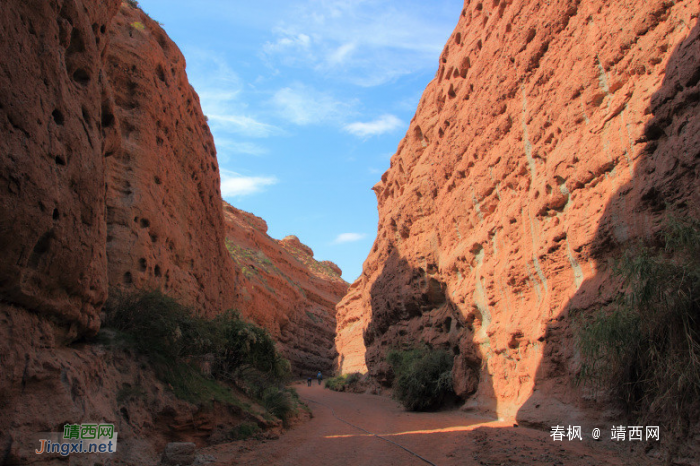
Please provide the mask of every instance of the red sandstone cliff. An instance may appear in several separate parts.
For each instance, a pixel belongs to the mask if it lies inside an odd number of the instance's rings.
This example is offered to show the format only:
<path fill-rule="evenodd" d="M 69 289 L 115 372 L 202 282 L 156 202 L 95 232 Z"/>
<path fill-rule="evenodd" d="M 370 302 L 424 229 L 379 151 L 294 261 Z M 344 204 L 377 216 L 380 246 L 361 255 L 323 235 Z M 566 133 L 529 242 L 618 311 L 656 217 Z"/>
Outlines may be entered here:
<path fill-rule="evenodd" d="M 224 243 L 224 225 L 214 144 L 196 94 L 187 81 L 184 58 L 157 23 L 127 2 L 83 0 L 15 0 L 3 4 L 0 28 L 0 256 L 0 464 L 24 464 L 44 460 L 33 454 L 35 432 L 61 431 L 64 423 L 113 422 L 120 433 L 120 459 L 127 464 L 157 464 L 157 450 L 176 438 L 202 442 L 220 426 L 246 417 L 232 408 L 208 410 L 176 399 L 134 354 L 81 343 L 67 344 L 96 333 L 100 324 L 99 314 L 109 289 L 132 290 L 158 288 L 208 315 L 233 307 L 235 269 Z M 120 401 L 118 394 L 138 386 L 144 391 L 132 402 Z"/>
<path fill-rule="evenodd" d="M 226 227 L 226 245 L 235 263 L 235 268 L 238 272 L 235 283 L 236 299 L 235 307 L 258 324 L 268 329 L 278 344 L 279 349 L 292 363 L 293 373 L 312 374 L 319 370 L 326 371 L 331 370 L 336 353 L 334 344 L 335 332 L 335 306 L 345 293 L 348 285 L 340 276 L 342 271 L 332 262 L 319 262 L 314 259 L 312 250 L 292 235 L 279 241 L 267 236 L 267 225 L 264 220 L 224 203 L 224 211 Z"/>
<path fill-rule="evenodd" d="M 616 290 L 611 289 L 608 260 L 632 239 L 652 236 L 667 209 L 678 215 L 700 216 L 699 166 L 700 146 L 700 45 L 697 1 L 634 1 L 630 2 L 501 0 L 485 1 L 467 0 L 455 30 L 441 55 L 437 76 L 427 87 L 408 131 L 381 182 L 375 186 L 380 219 L 377 238 L 361 275 L 337 308 L 339 365 L 343 372 L 367 371 L 386 383 L 388 371 L 384 356 L 388 347 L 420 339 L 455 352 L 453 372 L 456 392 L 469 400 L 467 406 L 546 426 L 579 420 L 589 414 L 590 402 L 570 384 L 579 367 L 569 320 L 569 309 L 593 310 L 608 302 Z"/>
<path fill-rule="evenodd" d="M 106 203 L 108 280 L 111 288 L 134 289 L 159 289 L 211 316 L 232 306 L 232 264 L 224 245 L 224 228 L 218 166 L 214 141 L 201 109 L 198 96 L 187 80 L 184 56 L 158 24 L 138 9 L 123 7 L 112 22 L 105 68 L 114 96 L 114 116 L 102 116 L 103 128 L 117 126 L 121 134 L 120 147 L 106 154 Z"/>

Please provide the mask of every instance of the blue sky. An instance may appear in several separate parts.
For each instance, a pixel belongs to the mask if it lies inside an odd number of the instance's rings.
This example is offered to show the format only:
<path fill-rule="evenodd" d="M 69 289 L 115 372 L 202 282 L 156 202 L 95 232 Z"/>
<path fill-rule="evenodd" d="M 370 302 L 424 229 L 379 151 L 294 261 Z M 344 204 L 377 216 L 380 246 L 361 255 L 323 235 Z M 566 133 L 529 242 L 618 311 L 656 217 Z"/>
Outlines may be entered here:
<path fill-rule="evenodd" d="M 442 48 L 455 27 L 464 1 L 460 0 L 259 0 L 255 1 L 205 0 L 140 0 L 141 7 L 164 28 L 186 56 L 188 77 L 199 95 L 215 139 L 221 171 L 223 197 L 233 205 L 265 219 L 273 238 L 294 234 L 313 249 L 317 260 L 331 260 L 343 268 L 343 277 L 352 283 L 359 275 L 377 232 L 376 198 L 370 188 L 379 181 L 406 130 L 426 85 L 434 77 Z"/>

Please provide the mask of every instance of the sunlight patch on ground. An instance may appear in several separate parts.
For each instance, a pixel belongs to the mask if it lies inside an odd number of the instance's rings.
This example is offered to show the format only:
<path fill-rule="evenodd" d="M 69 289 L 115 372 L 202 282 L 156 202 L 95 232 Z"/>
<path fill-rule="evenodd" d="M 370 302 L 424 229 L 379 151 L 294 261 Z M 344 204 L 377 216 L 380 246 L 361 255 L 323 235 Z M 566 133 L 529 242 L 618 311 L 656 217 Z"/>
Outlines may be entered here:
<path fill-rule="evenodd" d="M 423 434 L 446 433 L 471 431 L 481 427 L 495 427 L 502 423 L 495 421 L 482 423 L 465 426 L 456 426 L 434 429 L 430 429 L 410 431 L 391 433 L 387 433 L 375 434 L 378 436 L 387 437 L 408 435 Z M 342 435 L 333 435 L 323 436 L 327 439 L 362 437 L 368 437 L 375 436 L 372 434 L 346 434 Z"/>

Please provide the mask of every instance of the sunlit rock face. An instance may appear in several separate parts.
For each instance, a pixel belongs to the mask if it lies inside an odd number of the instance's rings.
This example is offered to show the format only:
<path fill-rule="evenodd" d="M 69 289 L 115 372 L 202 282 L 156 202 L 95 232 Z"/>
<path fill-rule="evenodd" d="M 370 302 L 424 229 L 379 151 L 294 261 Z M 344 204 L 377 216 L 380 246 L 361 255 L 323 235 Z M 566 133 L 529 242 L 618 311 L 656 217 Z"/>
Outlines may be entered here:
<path fill-rule="evenodd" d="M 331 369 L 336 354 L 334 342 L 335 334 L 335 306 L 345 294 L 348 285 L 341 277 L 342 272 L 338 266 L 328 261 L 317 261 L 312 250 L 293 235 L 278 241 L 267 234 L 267 224 L 263 219 L 224 203 L 224 210 L 226 230 L 226 246 L 233 259 L 236 278 L 232 285 L 236 291 L 235 305 L 244 315 L 270 331 L 280 350 L 291 362 L 294 375 L 314 375 L 320 370 L 325 372 Z"/>
<path fill-rule="evenodd" d="M 700 50 L 696 2 L 634 1 L 630 2 L 492 0 L 466 2 L 456 28 L 440 56 L 438 73 L 425 91 L 411 125 L 376 190 L 380 218 L 377 238 L 361 275 L 337 308 L 337 364 L 343 372 L 368 371 L 385 384 L 392 377 L 384 360 L 388 348 L 423 341 L 454 352 L 454 387 L 471 408 L 544 425 L 588 416 L 593 410 L 583 391 L 572 387 L 579 363 L 574 344 L 571 310 L 591 311 L 609 303 L 617 288 L 610 274 L 610 262 L 624 245 L 637 238 L 651 238 L 668 211 L 678 216 L 699 216 L 698 161 L 700 154 Z"/>

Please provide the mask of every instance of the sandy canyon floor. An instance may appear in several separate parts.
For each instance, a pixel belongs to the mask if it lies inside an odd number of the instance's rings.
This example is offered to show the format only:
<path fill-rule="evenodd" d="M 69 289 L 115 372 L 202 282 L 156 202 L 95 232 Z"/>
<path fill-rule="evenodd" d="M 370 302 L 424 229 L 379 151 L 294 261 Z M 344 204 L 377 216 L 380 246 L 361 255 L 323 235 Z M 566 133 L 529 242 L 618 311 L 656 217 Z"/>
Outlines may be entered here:
<path fill-rule="evenodd" d="M 512 424 L 477 417 L 458 411 L 447 411 L 435 413 L 408 413 L 395 401 L 387 397 L 365 394 L 338 393 L 321 387 L 315 382 L 310 388 L 304 382 L 294 386 L 313 412 L 311 419 L 294 427 L 275 440 L 251 440 L 219 445 L 202 450 L 199 454 L 207 456 L 213 466 L 236 465 L 368 465 L 462 465 L 595 465 L 660 464 L 662 459 L 653 459 L 653 450 L 650 455 L 640 454 L 641 448 L 630 451 L 630 443 L 618 443 L 605 438 L 597 442 L 590 439 L 555 442 L 548 432 L 516 426 Z"/>

